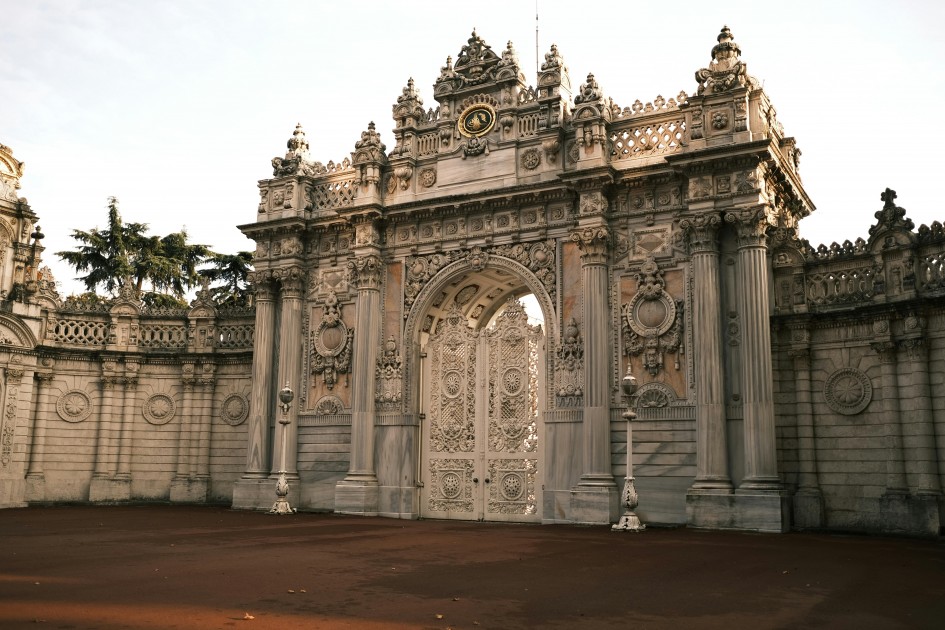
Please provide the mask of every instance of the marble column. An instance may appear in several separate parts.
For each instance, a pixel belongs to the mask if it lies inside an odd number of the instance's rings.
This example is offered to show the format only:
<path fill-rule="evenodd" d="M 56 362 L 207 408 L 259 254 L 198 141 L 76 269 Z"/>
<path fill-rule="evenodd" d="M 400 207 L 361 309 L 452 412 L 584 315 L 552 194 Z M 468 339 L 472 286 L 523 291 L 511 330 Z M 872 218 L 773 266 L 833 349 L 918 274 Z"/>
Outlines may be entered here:
<path fill-rule="evenodd" d="M 886 487 L 885 494 L 895 496 L 909 494 L 904 465 L 900 419 L 899 396 L 896 343 L 886 340 L 871 344 L 874 351 L 878 353 L 881 362 L 883 410 L 885 421 Z"/>
<path fill-rule="evenodd" d="M 352 363 L 352 422 L 350 463 L 347 475 L 336 487 L 336 511 L 342 512 L 375 515 L 378 509 L 378 482 L 375 465 L 375 402 L 377 362 L 381 336 L 381 291 L 384 266 L 376 251 L 370 251 L 357 257 L 348 264 L 350 274 L 357 287 L 357 306 Z"/>
<path fill-rule="evenodd" d="M 305 346 L 302 333 L 302 299 L 305 286 L 303 269 L 294 266 L 275 270 L 274 275 L 281 283 L 281 309 L 279 347 L 279 363 L 275 391 L 280 390 L 287 385 L 295 392 L 295 402 L 290 408 L 288 416 L 290 421 L 288 425 L 277 423 L 272 451 L 271 475 L 275 476 L 280 472 L 282 465 L 283 432 L 285 432 L 285 471 L 289 477 L 297 476 L 297 459 L 299 395 L 301 384 L 301 361 Z"/>
<path fill-rule="evenodd" d="M 712 212 L 683 220 L 680 225 L 688 237 L 692 266 L 692 316 L 694 351 L 694 371 L 696 390 L 696 476 L 689 493 L 731 493 L 732 485 L 728 472 L 727 440 L 724 395 L 721 308 L 721 289 L 719 275 L 719 252 L 718 231 L 721 224 L 721 217 Z"/>
<path fill-rule="evenodd" d="M 587 226 L 572 233 L 571 238 L 581 249 L 582 274 L 583 322 L 585 345 L 585 372 L 582 434 L 583 438 L 583 460 L 582 473 L 577 487 L 572 494 L 573 519 L 577 522 L 613 522 L 617 516 L 618 489 L 615 482 L 611 464 L 610 399 L 612 376 L 612 343 L 610 325 L 608 261 L 611 236 L 606 226 Z"/>
<path fill-rule="evenodd" d="M 255 305 L 254 348 L 252 370 L 252 388 L 251 393 L 246 466 L 242 479 L 266 479 L 269 474 L 267 454 L 269 450 L 269 430 L 270 418 L 275 406 L 273 375 L 273 359 L 276 324 L 274 302 L 274 288 L 270 274 L 255 272 L 251 277 L 255 294 Z"/>
<path fill-rule="evenodd" d="M 739 490 L 753 493 L 762 492 L 779 492 L 782 488 L 777 469 L 776 439 L 774 409 L 772 351 L 770 333 L 770 315 L 766 234 L 767 224 L 764 208 L 759 207 L 726 213 L 726 220 L 735 227 L 737 238 L 737 307 L 742 323 L 742 362 L 745 474 Z"/>

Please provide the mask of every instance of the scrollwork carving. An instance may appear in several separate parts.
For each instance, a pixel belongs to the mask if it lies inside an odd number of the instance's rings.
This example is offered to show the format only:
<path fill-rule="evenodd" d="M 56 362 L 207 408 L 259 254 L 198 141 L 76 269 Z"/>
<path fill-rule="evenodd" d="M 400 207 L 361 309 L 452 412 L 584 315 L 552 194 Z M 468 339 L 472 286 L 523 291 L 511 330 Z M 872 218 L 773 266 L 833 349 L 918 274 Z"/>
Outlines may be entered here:
<path fill-rule="evenodd" d="M 391 335 L 385 343 L 380 357 L 378 357 L 376 369 L 376 388 L 375 401 L 378 407 L 386 410 L 395 409 L 403 399 L 402 388 L 402 358 L 395 338 Z"/>

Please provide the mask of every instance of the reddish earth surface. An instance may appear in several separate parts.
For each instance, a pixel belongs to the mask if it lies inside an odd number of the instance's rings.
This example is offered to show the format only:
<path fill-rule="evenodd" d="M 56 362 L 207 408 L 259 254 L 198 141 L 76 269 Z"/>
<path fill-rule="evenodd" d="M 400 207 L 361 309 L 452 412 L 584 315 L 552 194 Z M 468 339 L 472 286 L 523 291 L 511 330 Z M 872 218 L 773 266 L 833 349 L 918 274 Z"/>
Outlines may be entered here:
<path fill-rule="evenodd" d="M 276 628 L 372 629 L 575 628 L 945 628 L 945 541 L 809 534 L 764 535 L 655 528 L 640 534 L 612 533 L 606 528 L 392 520 L 315 514 L 278 516 L 208 507 L 133 506 L 0 509 L 0 628 L 237 628 L 249 630 Z"/>

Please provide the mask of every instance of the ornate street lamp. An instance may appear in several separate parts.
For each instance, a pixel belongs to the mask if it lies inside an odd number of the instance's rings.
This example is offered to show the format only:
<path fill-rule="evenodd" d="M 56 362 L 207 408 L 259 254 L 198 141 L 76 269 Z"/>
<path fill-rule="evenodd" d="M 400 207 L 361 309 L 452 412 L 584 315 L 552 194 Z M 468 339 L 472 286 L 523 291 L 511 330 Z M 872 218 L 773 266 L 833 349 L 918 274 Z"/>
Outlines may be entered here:
<path fill-rule="evenodd" d="M 642 532 L 646 527 L 632 510 L 638 506 L 638 496 L 634 486 L 634 481 L 632 465 L 632 422 L 637 417 L 633 409 L 633 401 L 632 397 L 638 387 L 628 362 L 627 374 L 623 377 L 621 385 L 623 393 L 627 403 L 627 409 L 622 415 L 627 421 L 627 462 L 625 483 L 621 498 L 621 502 L 625 509 L 623 514 L 618 522 L 612 526 L 612 531 L 623 531 Z"/>
<path fill-rule="evenodd" d="M 286 475 L 286 435 L 288 426 L 290 422 L 288 415 L 294 395 L 293 390 L 289 388 L 288 382 L 286 385 L 279 393 L 280 406 L 282 411 L 282 416 L 279 421 L 282 426 L 282 445 L 280 474 L 276 486 L 276 494 L 277 498 L 269 513 L 272 514 L 291 514 L 296 511 L 291 507 L 287 498 L 289 487 Z"/>

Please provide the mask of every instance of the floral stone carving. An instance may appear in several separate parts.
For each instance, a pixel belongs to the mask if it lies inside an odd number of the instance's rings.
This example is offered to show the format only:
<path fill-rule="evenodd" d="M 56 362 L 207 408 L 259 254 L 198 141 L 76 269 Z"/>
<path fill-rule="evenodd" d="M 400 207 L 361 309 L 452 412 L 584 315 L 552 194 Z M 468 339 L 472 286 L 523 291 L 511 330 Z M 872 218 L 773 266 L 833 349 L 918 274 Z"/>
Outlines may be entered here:
<path fill-rule="evenodd" d="M 402 400 L 402 359 L 395 338 L 391 335 L 384 345 L 382 355 L 377 359 L 376 376 L 376 390 L 375 401 L 380 408 L 395 408 Z"/>
<path fill-rule="evenodd" d="M 868 376 L 860 370 L 855 368 L 841 368 L 832 373 L 826 380 L 824 386 L 824 397 L 828 406 L 832 411 L 844 415 L 855 415 L 860 413 L 870 404 L 872 397 L 872 386 Z"/>
<path fill-rule="evenodd" d="M 230 426 L 240 426 L 246 419 L 249 412 L 249 402 L 243 395 L 237 394 L 232 394 L 223 401 L 220 414 L 223 421 Z"/>
<path fill-rule="evenodd" d="M 172 398 L 165 394 L 154 394 L 148 398 L 142 409 L 143 416 L 147 422 L 153 425 L 163 425 L 169 423 L 173 418 L 175 414 L 175 404 Z"/>
<path fill-rule="evenodd" d="M 56 407 L 58 414 L 62 420 L 72 423 L 78 423 L 88 418 L 92 411 L 92 403 L 90 398 L 86 392 L 79 390 L 71 390 L 61 395 L 57 401 Z"/>

